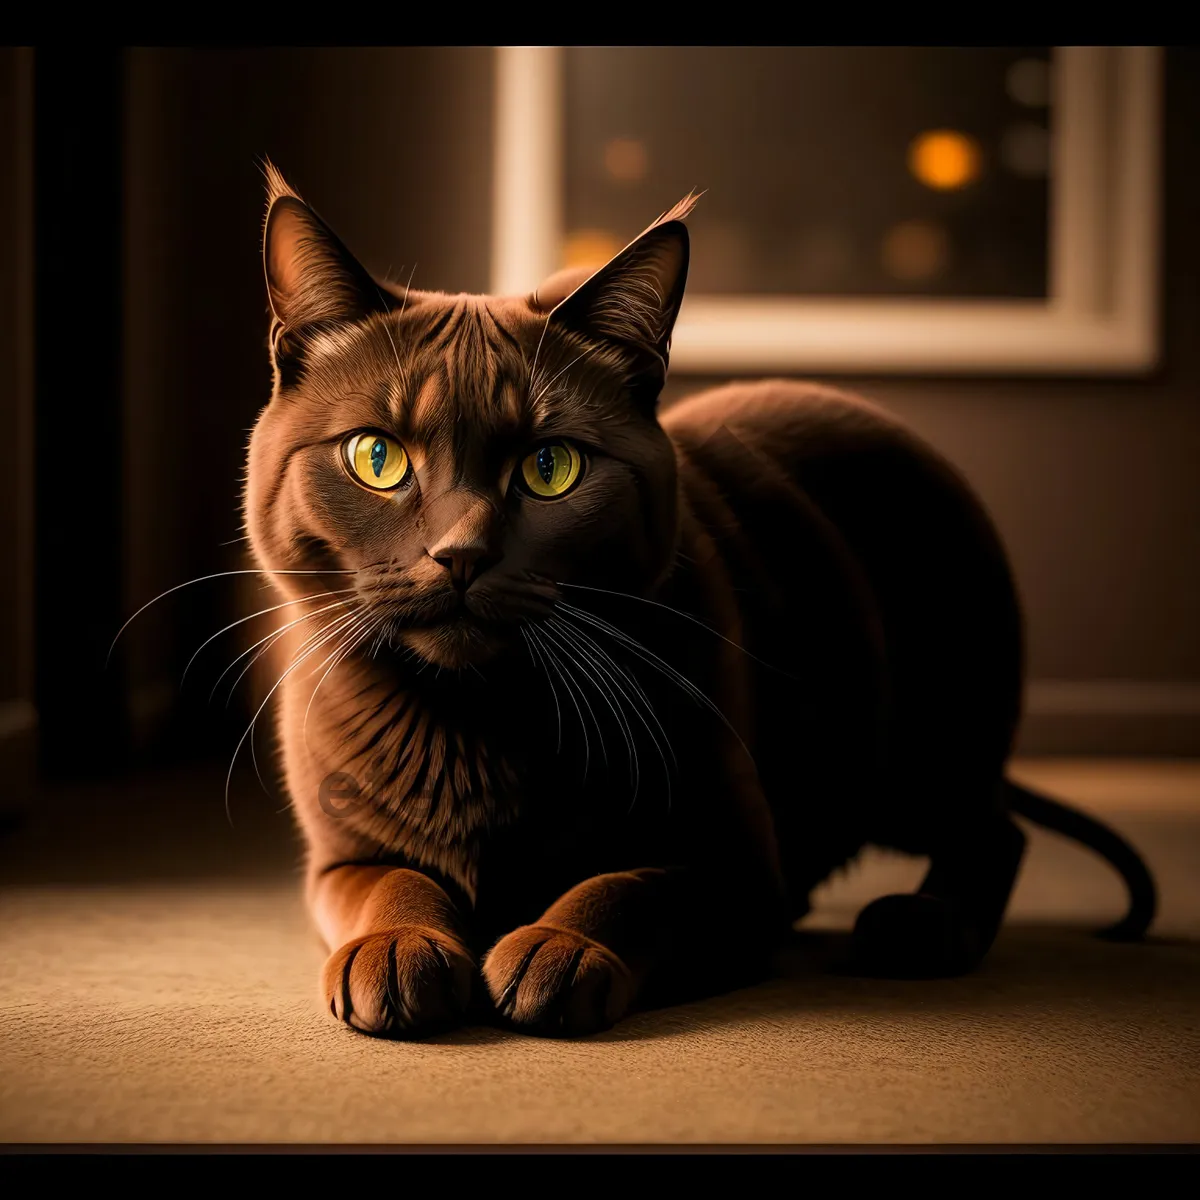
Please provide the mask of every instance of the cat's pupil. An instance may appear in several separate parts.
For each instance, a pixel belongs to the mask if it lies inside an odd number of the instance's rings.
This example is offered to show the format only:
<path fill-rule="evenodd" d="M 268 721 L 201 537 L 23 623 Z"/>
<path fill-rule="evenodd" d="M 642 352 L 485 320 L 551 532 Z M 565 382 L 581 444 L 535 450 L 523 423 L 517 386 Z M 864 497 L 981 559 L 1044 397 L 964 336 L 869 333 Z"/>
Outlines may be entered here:
<path fill-rule="evenodd" d="M 536 467 L 540 476 L 546 484 L 550 485 L 555 469 L 555 457 L 553 447 L 546 446 L 537 453 Z"/>
<path fill-rule="evenodd" d="M 377 478 L 380 477 L 387 455 L 387 450 L 386 443 L 381 439 L 376 439 L 371 449 L 370 456 L 370 460 L 374 474 Z"/>

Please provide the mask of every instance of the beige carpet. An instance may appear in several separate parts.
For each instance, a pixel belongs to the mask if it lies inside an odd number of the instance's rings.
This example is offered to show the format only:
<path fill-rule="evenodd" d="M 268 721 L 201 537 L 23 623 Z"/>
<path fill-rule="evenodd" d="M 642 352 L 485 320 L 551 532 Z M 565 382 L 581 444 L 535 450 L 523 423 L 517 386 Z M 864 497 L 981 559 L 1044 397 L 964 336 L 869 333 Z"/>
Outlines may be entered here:
<path fill-rule="evenodd" d="M 1105 816 L 1140 845 L 1159 877 L 1164 908 L 1151 945 L 1109 946 L 1087 933 L 1122 907 L 1121 886 L 1100 861 L 1058 838 L 1035 833 L 1007 926 L 983 972 L 965 980 L 901 984 L 841 978 L 824 969 L 857 908 L 874 894 L 916 883 L 921 864 L 876 856 L 826 890 L 776 980 L 727 997 L 633 1018 L 607 1034 L 576 1042 L 548 1042 L 477 1028 L 424 1045 L 373 1041 L 334 1025 L 315 1001 L 315 976 L 322 957 L 300 907 L 289 819 L 247 785 L 235 790 L 232 828 L 224 822 L 219 775 L 151 778 L 78 795 L 48 794 L 35 824 L 0 840 L 0 1140 L 11 1142 L 630 1143 L 1134 1143 L 1200 1141 L 1200 764 L 1025 764 L 1024 778 L 1049 784 Z"/>

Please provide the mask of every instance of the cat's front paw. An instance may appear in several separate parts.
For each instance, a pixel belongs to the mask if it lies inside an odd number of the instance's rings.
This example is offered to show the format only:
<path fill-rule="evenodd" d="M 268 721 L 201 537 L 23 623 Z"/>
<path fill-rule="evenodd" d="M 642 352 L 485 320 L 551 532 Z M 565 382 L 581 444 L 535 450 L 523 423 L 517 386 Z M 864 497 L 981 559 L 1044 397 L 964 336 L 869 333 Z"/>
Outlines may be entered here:
<path fill-rule="evenodd" d="M 524 1031 L 546 1035 L 582 1035 L 606 1029 L 622 1017 L 632 1001 L 634 989 L 630 971 L 617 955 L 597 942 L 575 933 L 542 924 L 521 927 L 502 938 L 487 955 L 483 967 L 483 977 L 499 1014 Z"/>
<path fill-rule="evenodd" d="M 365 1033 L 401 1038 L 417 1037 L 456 1024 L 467 1010 L 475 965 L 468 951 L 456 940 L 439 931 L 424 926 L 407 925 L 358 937 L 331 954 L 323 969 L 322 984 L 326 1006 L 335 1018 Z"/>

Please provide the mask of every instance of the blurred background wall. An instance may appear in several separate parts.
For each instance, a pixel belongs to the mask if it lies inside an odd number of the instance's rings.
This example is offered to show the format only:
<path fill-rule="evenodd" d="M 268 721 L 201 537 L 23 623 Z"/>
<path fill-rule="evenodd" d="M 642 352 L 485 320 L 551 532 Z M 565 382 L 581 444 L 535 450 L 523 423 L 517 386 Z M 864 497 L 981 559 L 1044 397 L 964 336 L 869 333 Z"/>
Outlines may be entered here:
<path fill-rule="evenodd" d="M 99 62 L 72 49 L 4 50 L 0 55 L 4 169 L 0 174 L 0 402 L 10 469 L 0 477 L 0 548 L 7 585 L 0 589 L 0 733 L 6 747 L 27 743 L 37 701 L 44 773 L 91 774 L 157 758 L 228 753 L 246 721 L 245 708 L 208 695 L 219 670 L 254 639 L 234 632 L 208 647 L 181 691 L 181 670 L 204 637 L 271 600 L 251 576 L 205 582 L 168 596 L 131 625 L 105 669 L 110 633 L 143 602 L 186 579 L 245 566 L 238 510 L 245 438 L 270 390 L 259 238 L 264 204 L 259 159 L 268 154 L 367 265 L 431 289 L 486 291 L 491 253 L 493 54 L 488 47 L 432 48 L 130 49 Z M 1136 379 L 826 377 L 886 404 L 962 467 L 992 510 L 1014 558 L 1028 613 L 1031 691 L 1020 747 L 1029 753 L 1200 753 L 1200 242 L 1200 174 L 1193 148 L 1200 111 L 1200 51 L 1171 48 L 1165 57 L 1165 239 L 1161 367 Z M 674 374 L 664 402 L 714 381 Z M 659 197 L 643 224 L 678 197 Z"/>
<path fill-rule="evenodd" d="M 35 729 L 33 631 L 33 361 L 33 259 L 30 238 L 32 216 L 32 61 L 28 52 L 6 47 L 0 50 L 0 422 L 6 445 L 5 470 L 0 472 L 0 590 L 0 779 L 8 783 L 0 797 L 0 818 L 29 787 L 32 778 Z"/>

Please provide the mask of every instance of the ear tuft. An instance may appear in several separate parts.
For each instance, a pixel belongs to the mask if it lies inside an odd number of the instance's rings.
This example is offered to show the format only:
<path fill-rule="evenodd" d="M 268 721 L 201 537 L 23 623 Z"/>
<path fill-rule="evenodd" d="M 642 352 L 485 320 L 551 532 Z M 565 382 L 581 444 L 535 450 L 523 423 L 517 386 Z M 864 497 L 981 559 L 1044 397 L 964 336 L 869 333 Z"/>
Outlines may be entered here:
<path fill-rule="evenodd" d="M 658 226 L 673 221 L 683 221 L 688 216 L 705 193 L 703 190 L 698 192 L 693 189 L 690 193 L 664 213 L 650 226 L 646 232 Z"/>
<path fill-rule="evenodd" d="M 282 174 L 269 158 L 265 157 L 261 165 L 267 189 L 267 213 L 275 201 L 284 196 L 288 196 L 298 200 L 302 199 L 287 182 Z"/>

